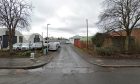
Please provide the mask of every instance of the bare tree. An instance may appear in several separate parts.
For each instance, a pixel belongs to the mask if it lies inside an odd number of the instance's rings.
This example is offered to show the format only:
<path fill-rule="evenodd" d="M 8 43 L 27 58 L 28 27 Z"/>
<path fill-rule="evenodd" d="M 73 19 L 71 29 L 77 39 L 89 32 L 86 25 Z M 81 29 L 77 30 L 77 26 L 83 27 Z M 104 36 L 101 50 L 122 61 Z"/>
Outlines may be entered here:
<path fill-rule="evenodd" d="M 117 30 L 124 30 L 126 33 L 125 50 L 128 51 L 129 47 L 130 41 L 131 32 L 132 32 L 134 28 L 136 28 L 140 27 L 140 0 L 105 0 L 104 3 L 105 3 L 105 7 L 104 12 L 101 13 L 99 22 L 98 23 L 99 27 L 104 29 L 108 31 Z"/>
<path fill-rule="evenodd" d="M 27 28 L 29 27 L 30 15 L 31 9 L 31 5 L 30 5 L 23 0 L 0 0 L 0 26 L 3 26 L 7 28 L 9 33 L 8 32 L 9 36 L 9 48 L 11 53 L 12 51 L 13 38 L 15 34 L 15 31 L 17 28 L 20 29 L 18 28 L 22 29 Z"/>

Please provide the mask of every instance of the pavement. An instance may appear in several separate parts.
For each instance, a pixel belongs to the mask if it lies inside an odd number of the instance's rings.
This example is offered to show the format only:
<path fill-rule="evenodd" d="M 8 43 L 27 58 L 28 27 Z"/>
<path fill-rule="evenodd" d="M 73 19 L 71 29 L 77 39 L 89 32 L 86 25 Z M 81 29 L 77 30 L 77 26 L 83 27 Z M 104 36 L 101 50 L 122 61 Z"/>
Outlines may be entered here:
<path fill-rule="evenodd" d="M 91 55 L 76 47 L 72 46 L 75 51 L 79 54 L 81 54 L 78 56 L 80 56 L 88 62 L 88 63 L 103 67 L 140 67 L 140 59 L 116 59 L 102 58 L 98 58 L 96 55 L 96 57 Z"/>
<path fill-rule="evenodd" d="M 48 63 L 50 62 L 53 57 L 54 56 L 49 55 L 46 55 L 42 56 L 38 58 L 33 59 L 27 58 L 0 58 L 0 69 L 32 69 L 42 67 Z"/>

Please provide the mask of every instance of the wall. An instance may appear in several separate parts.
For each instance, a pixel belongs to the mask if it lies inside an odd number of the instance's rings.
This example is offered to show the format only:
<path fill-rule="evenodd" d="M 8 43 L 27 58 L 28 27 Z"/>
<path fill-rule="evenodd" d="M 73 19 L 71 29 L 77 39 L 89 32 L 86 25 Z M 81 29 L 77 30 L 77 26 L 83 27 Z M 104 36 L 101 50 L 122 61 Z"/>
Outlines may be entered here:
<path fill-rule="evenodd" d="M 133 30 L 131 34 L 131 36 L 133 36 L 135 40 L 135 42 L 140 48 L 140 28 L 137 28 L 133 29 Z M 111 32 L 110 35 L 113 36 L 121 36 L 119 35 L 123 36 L 126 36 L 126 32 L 124 31 L 118 31 L 117 33 L 115 32 Z"/>

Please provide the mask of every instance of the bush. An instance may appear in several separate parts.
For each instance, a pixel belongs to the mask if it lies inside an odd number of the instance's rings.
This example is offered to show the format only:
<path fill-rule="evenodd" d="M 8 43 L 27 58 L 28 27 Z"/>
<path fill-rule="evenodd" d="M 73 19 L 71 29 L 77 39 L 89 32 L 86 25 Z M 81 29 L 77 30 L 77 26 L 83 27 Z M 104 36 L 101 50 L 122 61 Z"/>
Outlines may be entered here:
<path fill-rule="evenodd" d="M 26 51 L 17 53 L 19 55 L 17 56 L 26 57 L 24 56 L 29 57 L 31 52 L 31 51 Z"/>
<path fill-rule="evenodd" d="M 0 57 L 5 57 L 10 56 L 10 54 L 8 50 L 0 50 Z"/>
<path fill-rule="evenodd" d="M 96 45 L 96 47 L 102 47 L 103 44 L 106 37 L 109 36 L 108 34 L 104 33 L 96 33 L 96 35 L 92 37 L 92 43 Z"/>
<path fill-rule="evenodd" d="M 98 55 L 105 56 L 110 56 L 116 53 L 117 51 L 117 49 L 112 47 L 98 47 L 97 49 L 96 47 L 96 52 Z"/>
<path fill-rule="evenodd" d="M 9 50 L 0 50 L 0 58 L 29 58 L 31 53 L 33 52 L 31 51 L 19 51 L 15 50 L 11 55 L 9 52 Z M 37 58 L 38 57 L 43 56 L 43 52 L 42 54 L 43 51 L 41 50 L 37 50 L 35 54 Z"/>

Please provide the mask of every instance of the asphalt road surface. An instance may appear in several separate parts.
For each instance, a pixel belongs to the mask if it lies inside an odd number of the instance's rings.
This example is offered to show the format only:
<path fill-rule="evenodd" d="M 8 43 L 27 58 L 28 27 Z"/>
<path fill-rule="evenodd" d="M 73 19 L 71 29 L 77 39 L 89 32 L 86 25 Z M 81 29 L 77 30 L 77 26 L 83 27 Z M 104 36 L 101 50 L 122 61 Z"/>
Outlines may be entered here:
<path fill-rule="evenodd" d="M 18 69 L 8 70 L 2 69 L 4 70 L 0 70 L 0 84 L 140 84 L 140 68 L 105 68 L 94 65 L 88 63 L 84 60 L 72 49 L 71 45 L 62 45 L 61 49 L 57 50 L 59 51 L 54 52 L 56 56 L 50 63 L 42 68 L 35 69 L 31 70 L 20 70 Z"/>

